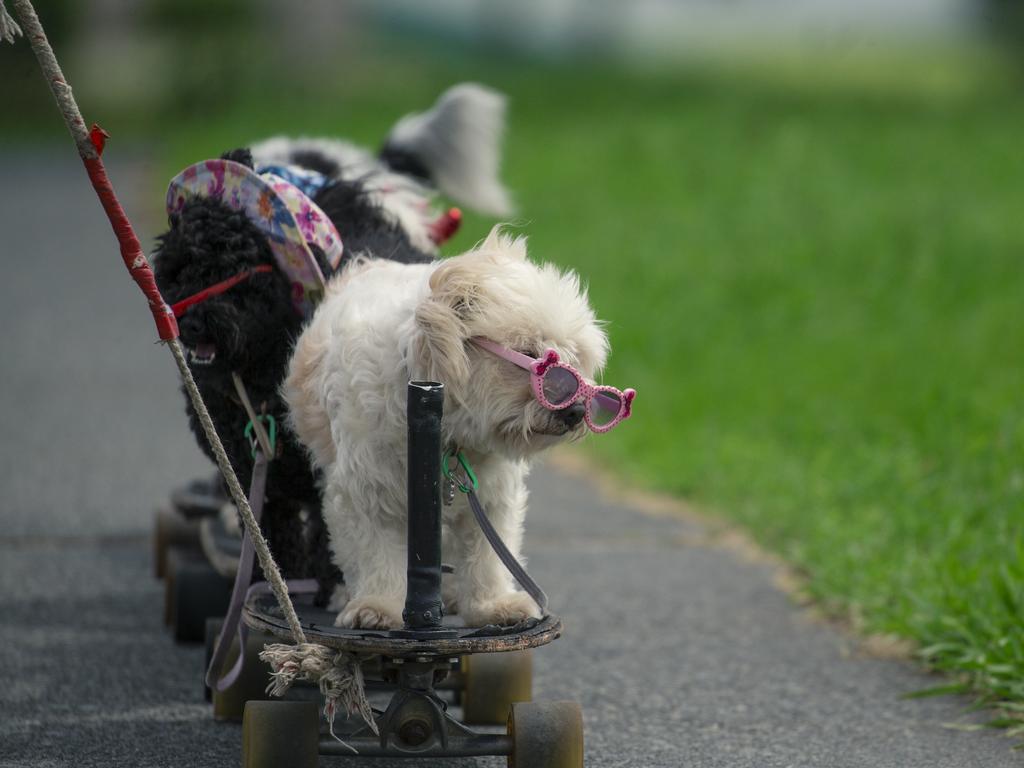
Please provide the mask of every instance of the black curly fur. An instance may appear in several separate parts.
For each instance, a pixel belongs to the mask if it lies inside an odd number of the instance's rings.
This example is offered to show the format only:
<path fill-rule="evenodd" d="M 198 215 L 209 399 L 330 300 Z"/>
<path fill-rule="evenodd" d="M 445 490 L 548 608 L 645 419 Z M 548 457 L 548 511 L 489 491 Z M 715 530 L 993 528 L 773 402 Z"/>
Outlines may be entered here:
<path fill-rule="evenodd" d="M 263 524 L 275 557 L 288 578 L 315 576 L 321 584 L 318 602 L 324 602 L 340 575 L 329 559 L 316 478 L 303 448 L 286 425 L 285 407 L 278 393 L 293 347 L 302 327 L 302 319 L 294 312 L 287 279 L 276 269 L 271 273 L 258 273 L 222 294 L 190 307 L 179 320 L 182 344 L 190 349 L 211 343 L 217 348 L 211 364 L 189 364 L 239 480 L 247 487 L 252 473 L 251 447 L 242 434 L 248 419 L 236 396 L 230 373 L 239 373 L 257 410 L 265 406 L 278 423 L 277 455 L 269 466 Z M 171 304 L 251 267 L 276 262 L 264 235 L 243 215 L 212 199 L 191 199 L 170 221 L 170 229 L 159 238 L 155 270 L 156 281 L 166 301 Z M 334 180 L 314 200 L 337 226 L 347 254 L 362 253 L 409 263 L 430 261 L 432 256 L 414 247 L 405 232 L 371 203 L 361 182 Z M 213 457 L 191 403 L 185 398 L 191 428 L 205 454 Z M 304 153 L 292 160 L 314 170 L 324 168 L 331 161 Z M 252 156 L 246 149 L 228 151 L 223 157 L 252 167 Z M 319 249 L 314 249 L 322 270 L 328 278 L 332 271 Z M 299 512 L 304 506 L 310 513 L 309 527 L 304 529 Z"/>
<path fill-rule="evenodd" d="M 322 174 L 329 177 L 334 177 L 338 176 L 341 170 L 337 162 L 313 150 L 300 150 L 291 153 L 290 161 L 294 164 Z"/>
<path fill-rule="evenodd" d="M 338 181 L 327 186 L 315 197 L 315 201 L 338 227 L 347 254 L 365 254 L 406 263 L 428 262 L 433 258 L 413 246 L 404 230 L 398 225 L 384 218 L 379 209 L 369 201 L 360 182 Z"/>
<path fill-rule="evenodd" d="M 248 418 L 238 400 L 230 375 L 233 370 L 242 377 L 255 408 L 265 406 L 279 424 L 278 451 L 268 470 L 267 498 L 264 510 L 264 528 L 281 567 L 289 577 L 307 576 L 302 556 L 301 526 L 283 523 L 297 519 L 298 505 L 319 506 L 315 481 L 300 445 L 284 424 L 284 409 L 277 392 L 291 349 L 300 330 L 300 320 L 292 308 L 287 280 L 277 271 L 255 275 L 235 289 L 191 307 L 178 321 L 183 346 L 194 350 L 201 344 L 214 344 L 217 355 L 209 365 L 192 363 L 190 367 L 242 485 L 247 488 L 252 473 L 251 447 L 243 434 Z M 159 243 L 155 272 L 158 285 L 167 301 L 172 303 L 250 267 L 275 261 L 263 235 L 244 217 L 216 201 L 197 199 L 188 202 Z M 192 430 L 205 453 L 214 458 L 190 401 L 186 406 Z"/>

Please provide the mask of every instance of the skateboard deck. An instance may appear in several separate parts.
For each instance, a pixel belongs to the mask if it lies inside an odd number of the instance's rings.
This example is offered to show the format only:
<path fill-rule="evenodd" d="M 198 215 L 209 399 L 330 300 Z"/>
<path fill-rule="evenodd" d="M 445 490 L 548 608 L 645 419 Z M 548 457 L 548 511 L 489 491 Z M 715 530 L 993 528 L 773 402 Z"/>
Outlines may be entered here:
<path fill-rule="evenodd" d="M 466 627 L 455 617 L 446 618 L 443 628 L 454 631 L 454 636 L 425 639 L 396 636 L 387 630 L 348 629 L 332 626 L 337 613 L 315 606 L 312 595 L 294 595 L 293 602 L 308 641 L 341 650 L 359 653 L 376 653 L 395 658 L 456 656 L 465 654 L 513 651 L 542 646 L 561 636 L 562 622 L 557 616 L 549 615 L 541 619 L 531 619 L 509 627 L 490 625 L 483 627 Z M 269 633 L 285 641 L 291 640 L 291 632 L 273 594 L 256 594 L 251 597 L 244 608 L 243 619 L 251 628 Z"/>

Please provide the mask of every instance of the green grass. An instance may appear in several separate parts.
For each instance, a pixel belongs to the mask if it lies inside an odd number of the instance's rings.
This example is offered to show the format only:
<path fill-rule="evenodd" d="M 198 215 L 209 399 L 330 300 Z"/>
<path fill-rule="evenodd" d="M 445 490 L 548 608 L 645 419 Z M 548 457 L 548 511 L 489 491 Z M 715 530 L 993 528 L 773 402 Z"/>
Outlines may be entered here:
<path fill-rule="evenodd" d="M 1024 702 L 1024 361 L 1019 353 L 1024 339 L 1024 233 L 1019 212 L 1024 201 L 1024 158 L 1017 147 L 1024 120 L 1022 104 L 1005 98 L 924 103 L 774 92 L 722 92 L 667 83 L 634 91 L 633 105 L 609 103 L 549 123 L 532 138 L 575 147 L 570 157 L 549 156 L 559 179 L 538 182 L 529 199 L 539 214 L 532 232 L 543 249 L 565 254 L 591 278 L 594 302 L 611 321 L 616 354 L 606 378 L 640 390 L 633 424 L 595 443 L 594 450 L 647 484 L 687 496 L 749 527 L 760 541 L 806 572 L 812 594 L 835 612 L 855 612 L 871 631 L 894 632 L 917 640 L 930 664 L 963 675 L 972 688 L 997 698 Z M 577 140 L 582 121 L 594 126 Z M 553 209 L 558 223 L 540 218 Z"/>
<path fill-rule="evenodd" d="M 1024 702 L 1024 361 L 1020 353 L 1024 339 L 1024 227 L 1024 158 L 1018 148 L 1024 117 L 1021 101 L 999 97 L 938 102 L 689 87 L 681 82 L 634 89 L 630 105 L 609 100 L 538 127 L 531 139 L 574 148 L 568 158 L 554 150 L 544 165 L 558 169 L 557 180 L 535 179 L 528 200 L 537 214 L 531 231 L 543 251 L 562 254 L 591 278 L 594 302 L 612 322 L 615 354 L 606 379 L 639 389 L 634 423 L 594 443 L 594 450 L 646 483 L 693 499 L 743 524 L 808 575 L 810 592 L 832 611 L 860 615 L 868 630 L 894 632 L 917 640 L 930 664 L 964 676 L 972 688 L 998 699 Z"/>
<path fill-rule="evenodd" d="M 1024 706 L 1024 156 L 1024 104 L 1015 89 L 958 76 L 956 88 L 896 89 L 832 83 L 817 70 L 798 88 L 790 66 L 782 79 L 663 72 L 629 76 L 600 66 L 548 68 L 513 61 L 488 65 L 411 48 L 400 65 L 351 60 L 325 92 L 301 81 L 267 99 L 249 92 L 230 102 L 148 121 L 125 113 L 126 132 L 137 130 L 161 144 L 166 175 L 197 159 L 272 132 L 334 133 L 375 144 L 399 113 L 427 103 L 448 82 L 473 76 L 509 91 L 512 111 L 506 176 L 521 204 L 519 217 L 535 257 L 577 267 L 590 282 L 592 301 L 609 324 L 615 352 L 604 380 L 639 390 L 634 419 L 610 435 L 590 440 L 588 449 L 636 482 L 678 494 L 743 525 L 805 573 L 811 593 L 831 612 L 860 617 L 866 630 L 896 633 L 918 642 L 924 659 L 990 700 Z M 486 231 L 485 221 L 472 217 L 456 244 L 465 248 Z"/>

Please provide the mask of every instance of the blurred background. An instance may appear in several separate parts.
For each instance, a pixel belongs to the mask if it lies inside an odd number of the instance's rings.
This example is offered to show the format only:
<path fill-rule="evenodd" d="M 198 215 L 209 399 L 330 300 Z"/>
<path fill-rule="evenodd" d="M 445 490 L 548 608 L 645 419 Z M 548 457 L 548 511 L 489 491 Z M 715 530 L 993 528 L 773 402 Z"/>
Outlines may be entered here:
<path fill-rule="evenodd" d="M 533 256 L 580 270 L 612 338 L 613 356 L 604 381 L 640 391 L 633 421 L 580 447 L 627 483 L 683 496 L 705 512 L 739 523 L 806 575 L 805 591 L 831 613 L 860 629 L 907 638 L 926 664 L 954 672 L 953 686 L 1005 704 L 994 723 L 1018 728 L 1024 705 L 1024 242 L 1024 11 L 1013 0 L 685 0 L 497 2 L 493 0 L 245 2 L 241 0 L 40 0 L 36 4 L 85 114 L 114 136 L 106 156 L 144 157 L 146 179 L 132 190 L 148 248 L 160 226 L 165 181 L 185 165 L 273 133 L 341 136 L 375 147 L 401 113 L 425 108 L 453 81 L 476 80 L 507 92 L 511 102 L 504 177 L 518 200 L 516 224 L 530 239 Z M 57 156 L 77 161 L 27 44 L 0 47 L 0 153 L 8 159 Z M 469 247 L 492 223 L 471 217 L 448 251 Z"/>

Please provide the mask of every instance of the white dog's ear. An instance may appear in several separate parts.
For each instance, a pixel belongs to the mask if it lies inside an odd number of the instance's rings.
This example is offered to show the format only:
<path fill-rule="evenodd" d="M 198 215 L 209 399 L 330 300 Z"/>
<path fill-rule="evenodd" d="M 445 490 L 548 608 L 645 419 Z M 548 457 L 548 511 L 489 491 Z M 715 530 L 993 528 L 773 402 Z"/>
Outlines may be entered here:
<path fill-rule="evenodd" d="M 512 237 L 505 233 L 501 224 L 497 224 L 490 231 L 486 238 L 478 247 L 477 252 L 489 254 L 496 258 L 508 258 L 516 260 L 525 260 L 527 256 L 527 237 Z"/>
<path fill-rule="evenodd" d="M 416 353 L 419 365 L 431 379 L 456 387 L 461 386 L 469 377 L 469 361 L 465 346 L 468 339 L 467 320 L 473 309 L 478 292 L 468 279 L 468 274 L 474 270 L 464 262 L 465 257 L 456 257 L 440 265 L 429 279 L 430 294 L 416 308 L 415 321 L 420 333 Z"/>
<path fill-rule="evenodd" d="M 513 238 L 503 233 L 500 226 L 496 226 L 475 250 L 443 261 L 435 270 L 429 280 L 430 293 L 417 308 L 415 317 L 420 336 L 416 351 L 418 368 L 434 380 L 458 387 L 468 380 L 470 373 L 466 345 L 470 337 L 474 319 L 487 312 L 496 299 L 488 290 L 495 277 L 512 264 L 526 259 L 526 237 Z"/>

